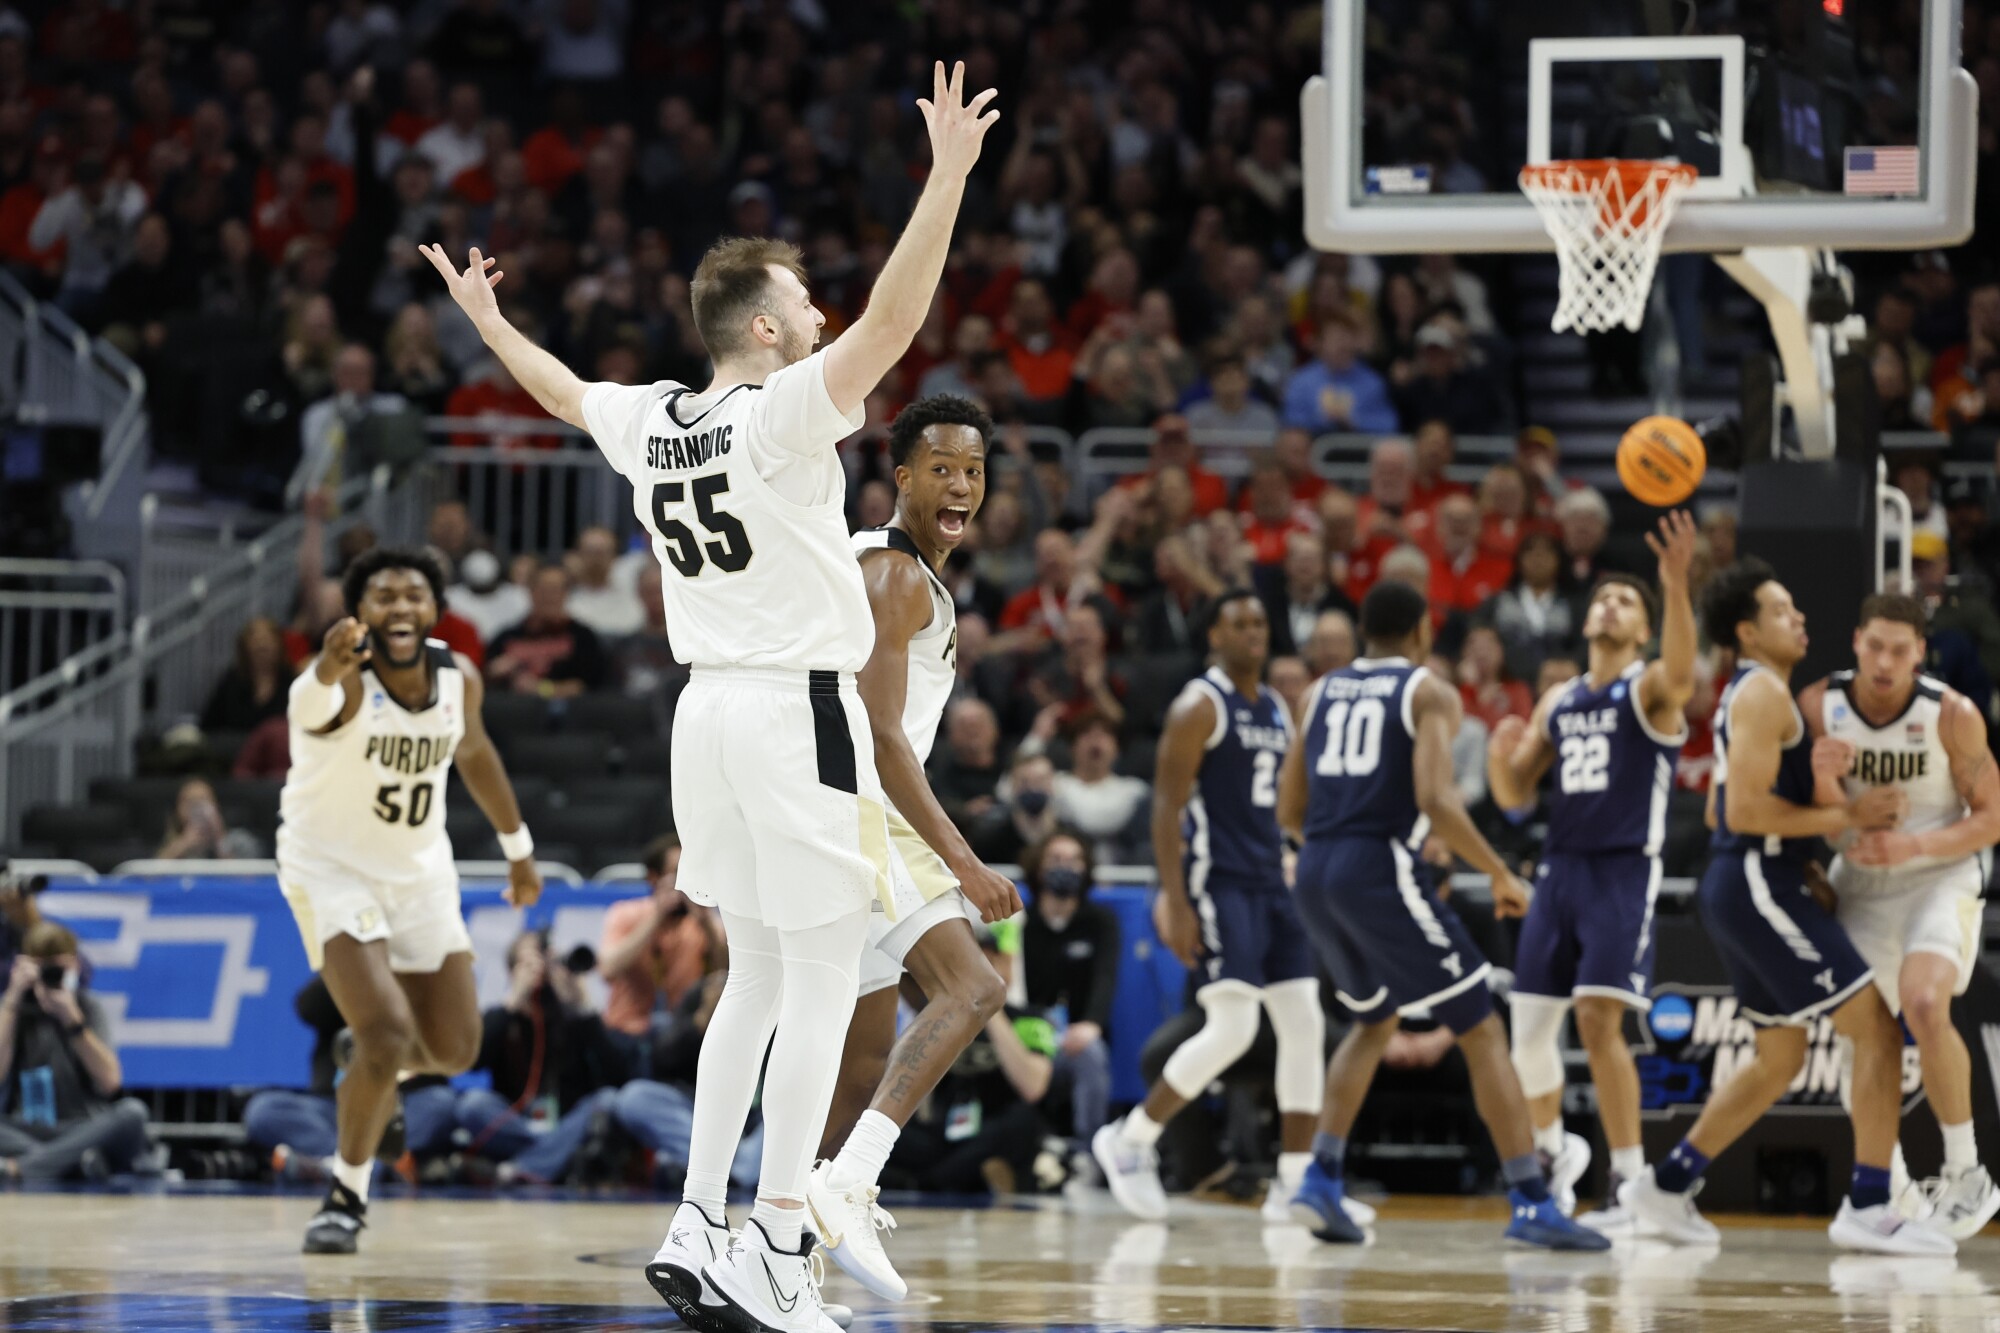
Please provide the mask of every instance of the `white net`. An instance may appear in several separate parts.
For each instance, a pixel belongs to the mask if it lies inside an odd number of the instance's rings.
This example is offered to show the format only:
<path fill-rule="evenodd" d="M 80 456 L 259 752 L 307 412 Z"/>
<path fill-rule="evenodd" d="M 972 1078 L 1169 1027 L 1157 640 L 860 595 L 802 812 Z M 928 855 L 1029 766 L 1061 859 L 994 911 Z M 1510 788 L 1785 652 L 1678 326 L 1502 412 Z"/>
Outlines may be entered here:
<path fill-rule="evenodd" d="M 1534 204 L 1555 243 L 1559 262 L 1559 300 L 1550 325 L 1554 331 L 1600 332 L 1620 325 L 1637 332 L 1643 319 L 1665 230 L 1682 195 L 1699 174 L 1692 165 L 1642 161 L 1582 160 L 1531 165 L 1520 171 L 1520 186 Z"/>

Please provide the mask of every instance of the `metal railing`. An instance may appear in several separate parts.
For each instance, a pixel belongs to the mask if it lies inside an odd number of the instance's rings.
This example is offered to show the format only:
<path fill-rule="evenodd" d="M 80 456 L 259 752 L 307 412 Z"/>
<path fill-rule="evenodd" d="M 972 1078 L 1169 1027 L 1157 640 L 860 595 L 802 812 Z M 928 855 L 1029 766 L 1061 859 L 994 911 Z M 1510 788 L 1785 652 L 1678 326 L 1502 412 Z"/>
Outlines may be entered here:
<path fill-rule="evenodd" d="M 91 561 L 0 559 L 0 696 L 52 670 L 83 649 L 124 631 L 127 606 L 126 583 L 122 570 L 107 562 Z"/>
<path fill-rule="evenodd" d="M 295 514 L 278 523 L 125 627 L 64 660 L 56 669 L 0 696 L 0 839 L 15 841 L 28 803 L 82 803 L 92 780 L 130 774 L 149 699 L 151 719 L 162 724 L 198 715 L 216 681 L 233 659 L 237 630 L 252 616 L 290 617 L 299 590 L 298 548 L 306 527 L 303 517 Z M 331 539 L 365 519 L 392 540 L 407 539 L 423 519 L 406 488 L 392 488 L 386 468 L 349 481 L 339 496 L 339 515 L 326 524 Z"/>

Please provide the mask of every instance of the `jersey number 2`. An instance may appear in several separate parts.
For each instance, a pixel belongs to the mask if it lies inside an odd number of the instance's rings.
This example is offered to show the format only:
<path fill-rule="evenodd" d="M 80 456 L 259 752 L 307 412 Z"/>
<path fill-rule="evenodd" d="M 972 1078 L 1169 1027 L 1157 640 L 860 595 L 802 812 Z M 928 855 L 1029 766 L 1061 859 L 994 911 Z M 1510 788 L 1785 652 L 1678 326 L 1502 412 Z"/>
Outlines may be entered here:
<path fill-rule="evenodd" d="M 1605 791 L 1608 785 L 1609 741 L 1603 734 L 1584 737 L 1568 737 L 1563 740 L 1559 753 L 1561 761 L 1559 780 L 1562 791 L 1569 794 Z"/>
<path fill-rule="evenodd" d="M 407 808 L 401 800 L 402 784 L 385 784 L 378 789 L 373 811 L 386 823 L 404 823 L 413 828 L 423 825 L 431 812 L 434 798 L 432 783 L 422 783 L 411 786 Z"/>
<path fill-rule="evenodd" d="M 1316 765 L 1316 773 L 1321 776 L 1364 776 L 1375 771 L 1380 762 L 1382 734 L 1386 716 L 1383 702 L 1375 697 L 1356 700 L 1335 700 L 1326 710 L 1326 743 Z"/>
<path fill-rule="evenodd" d="M 1276 803 L 1276 773 L 1280 756 L 1276 752 L 1268 750 L 1258 750 L 1254 756 L 1251 790 L 1251 804 L 1258 808 L 1273 808 Z"/>
<path fill-rule="evenodd" d="M 728 477 L 720 473 L 694 478 L 690 483 L 672 482 L 656 483 L 652 495 L 653 515 L 658 533 L 667 544 L 667 559 L 683 577 L 696 577 L 710 561 L 723 572 L 734 573 L 746 568 L 753 554 L 748 535 L 739 519 L 714 507 L 714 497 L 729 491 Z M 685 523 L 668 515 L 668 506 L 682 504 L 691 488 L 698 523 L 711 535 L 721 540 L 701 542 Z"/>

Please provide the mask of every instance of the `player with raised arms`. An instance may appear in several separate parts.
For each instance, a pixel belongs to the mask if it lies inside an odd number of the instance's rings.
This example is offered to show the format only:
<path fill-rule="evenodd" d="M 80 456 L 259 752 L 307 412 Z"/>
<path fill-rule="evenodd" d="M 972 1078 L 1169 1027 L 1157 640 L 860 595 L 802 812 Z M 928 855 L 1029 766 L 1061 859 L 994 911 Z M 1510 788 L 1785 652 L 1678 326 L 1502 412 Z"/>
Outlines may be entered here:
<path fill-rule="evenodd" d="M 1907 796 L 1908 812 L 1898 828 L 1871 831 L 1846 840 L 1829 873 L 1839 922 L 1874 973 L 1876 986 L 1892 1014 L 1900 1016 L 1918 1045 L 1925 1091 L 1943 1134 L 1943 1173 L 1926 1191 L 1930 1219 L 1957 1240 L 1968 1239 L 2000 1211 L 2000 1192 L 1979 1160 L 1974 1132 L 1971 1056 L 1951 1017 L 1952 1000 L 1968 987 L 1980 943 L 1981 895 L 1990 871 L 1990 851 L 2000 836 L 2000 781 L 1981 712 L 1969 699 L 1922 672 L 1928 616 L 1921 600 L 1904 594 L 1876 594 L 1863 601 L 1852 643 L 1858 666 L 1809 685 L 1798 701 L 1814 742 L 1812 760 L 1819 804 L 1839 806 L 1873 788 L 1894 787 Z"/>
<path fill-rule="evenodd" d="M 1201 1029 L 1176 1049 L 1142 1103 L 1121 1120 L 1098 1130 L 1091 1149 L 1117 1202 L 1141 1220 L 1163 1220 L 1168 1210 L 1155 1147 L 1167 1121 L 1240 1059 L 1256 1040 L 1261 1012 L 1269 1015 L 1277 1042 L 1275 1092 L 1281 1119 L 1279 1171 L 1265 1202 L 1266 1221 L 1289 1221 L 1291 1199 L 1303 1182 L 1321 1099 L 1324 1020 L 1312 956 L 1285 873 L 1285 847 L 1276 817 L 1277 773 L 1293 741 L 1290 713 L 1263 679 L 1269 652 L 1269 624 L 1263 605 L 1248 588 L 1222 593 L 1209 609 L 1206 637 L 1213 665 L 1186 685 L 1168 712 L 1157 758 L 1151 832 L 1160 883 L 1154 911 L 1161 940 L 1203 980 L 1195 999 L 1205 1015 Z M 1367 1208 L 1349 1200 L 1349 1212 Z"/>
<path fill-rule="evenodd" d="M 1433 832 L 1457 855 L 1491 878 L 1496 916 L 1522 915 L 1530 892 L 1472 824 L 1454 779 L 1451 749 L 1463 717 L 1458 691 L 1419 664 L 1431 648 L 1431 621 L 1425 596 L 1404 583 L 1383 580 L 1369 591 L 1360 610 L 1365 656 L 1321 678 L 1308 698 L 1305 723 L 1280 772 L 1279 826 L 1303 840 L 1296 874 L 1300 915 L 1355 1022 L 1329 1062 L 1319 1130 L 1294 1210 L 1322 1240 L 1360 1244 L 1367 1235 L 1343 1206 L 1346 1139 L 1385 1051 L 1405 1014 L 1421 1010 L 1453 1033 L 1466 1062 L 1477 1108 L 1498 1150 L 1511 1199 L 1507 1239 L 1556 1250 L 1606 1250 L 1611 1240 L 1563 1215 L 1552 1198 L 1534 1146 L 1528 1111 L 1488 985 L 1491 968 L 1455 914 L 1443 904 L 1419 853 Z"/>
<path fill-rule="evenodd" d="M 1730 977 L 1741 1015 L 1755 1028 L 1755 1056 L 1711 1094 L 1687 1136 L 1649 1171 L 1622 1185 L 1618 1201 L 1631 1215 L 1637 1232 L 1681 1244 L 1713 1246 L 1720 1235 L 1693 1205 L 1701 1176 L 1712 1160 L 1776 1104 L 1805 1064 L 1810 1024 L 1824 1014 L 1853 1046 L 1851 1113 L 1855 1163 L 1849 1189 L 1828 1232 L 1844 1248 L 1905 1255 L 1950 1255 L 1956 1247 L 1948 1235 L 1897 1215 L 1890 1200 L 1890 1163 L 1900 1117 L 1901 1034 L 1871 982 L 1871 970 L 1832 915 L 1815 901 L 1807 881 L 1818 840 L 1854 830 L 1894 829 L 1908 802 L 1896 787 L 1874 787 L 1839 805 L 1818 807 L 1807 726 L 1789 691 L 1789 676 L 1808 648 L 1805 618 L 1767 563 L 1750 557 L 1719 573 L 1704 594 L 1703 619 L 1711 642 L 1737 654 L 1737 666 L 1717 706 L 1711 859 L 1696 894 L 1703 924 Z"/>
<path fill-rule="evenodd" d="M 321 974 L 355 1041 L 337 1096 L 337 1149 L 325 1201 L 307 1227 L 303 1250 L 315 1254 L 354 1253 L 365 1220 L 375 1153 L 395 1110 L 397 1079 L 407 1072 L 455 1075 L 471 1067 L 480 1050 L 481 1020 L 453 853 L 446 830 L 445 785 L 453 764 L 498 835 L 509 864 L 507 902 L 525 908 L 542 890 L 532 842 L 500 758 L 482 724 L 483 681 L 471 664 L 429 635 L 443 609 L 444 572 L 427 552 L 376 548 L 355 559 L 342 579 L 347 616 L 328 628 L 320 654 L 292 681 L 287 706 L 292 761 L 282 791 L 276 849 L 280 887 L 298 922 L 309 961 Z"/>
<path fill-rule="evenodd" d="M 1660 519 L 1658 536 L 1645 535 L 1657 559 L 1660 596 L 1630 575 L 1608 574 L 1594 589 L 1583 624 L 1589 669 L 1543 695 L 1530 720 L 1506 717 L 1494 729 L 1488 752 L 1489 784 L 1497 805 L 1517 818 L 1532 811 L 1543 775 L 1556 771 L 1548 799 L 1548 830 L 1517 952 L 1511 1004 L 1513 1057 L 1559 1206 L 1573 1212 L 1575 1184 L 1589 1164 L 1588 1141 L 1563 1129 L 1561 1027 L 1572 1005 L 1597 1092 L 1600 1118 L 1612 1158 L 1606 1209 L 1583 1219 L 1597 1229 L 1622 1229 L 1627 1221 L 1615 1205 L 1618 1183 L 1643 1172 L 1638 1071 L 1623 1031 L 1627 1009 L 1647 1010 L 1655 955 L 1654 911 L 1664 869 L 1660 858 L 1676 759 L 1687 734 L 1683 710 L 1695 687 L 1696 629 L 1687 576 L 1698 533 L 1691 515 L 1678 510 Z M 1661 655 L 1649 664 L 1641 654 L 1658 627 Z"/>
<path fill-rule="evenodd" d="M 883 796 L 866 709 L 854 680 L 874 649 L 874 618 L 845 519 L 846 479 L 835 446 L 864 422 L 864 400 L 905 354 L 932 305 L 969 173 L 994 120 L 992 89 L 965 100 L 963 67 L 937 64 L 932 97 L 917 101 L 932 143 L 929 179 L 861 314 L 833 344 L 814 352 L 821 325 L 796 246 L 768 238 L 725 238 L 701 259 L 691 285 L 693 318 L 715 368 L 709 385 L 586 383 L 507 323 L 493 296 L 501 275 L 477 249 L 461 273 L 436 246 L 424 250 L 495 355 L 551 415 L 587 430 L 613 467 L 634 484 L 634 511 L 662 566 L 665 609 L 677 652 L 693 669 L 671 733 L 673 802 L 684 845 L 680 884 L 693 900 L 720 908 L 730 946 L 728 979 L 701 1048 L 684 1198 L 646 1275 L 685 1323 L 703 1333 L 829 1333 L 811 1241 L 804 1233 L 808 1179 L 830 1106 L 874 903 L 894 910 Z M 764 1071 L 765 1153 L 750 1223 L 732 1238 L 723 1212 L 729 1167 Z"/>
<path fill-rule="evenodd" d="M 899 500 L 887 526 L 858 532 L 853 539 L 875 624 L 875 646 L 857 681 L 871 725 L 876 763 L 888 801 L 889 859 L 898 918 L 877 912 L 871 919 L 856 1005 L 823 1144 L 829 1154 L 810 1177 L 807 1196 L 813 1230 L 841 1267 L 879 1297 L 901 1301 L 908 1289 L 887 1258 L 878 1232 L 893 1228 L 893 1219 L 876 1204 L 878 1178 L 901 1132 L 960 1055 L 1004 1006 L 1007 990 L 974 937 L 973 922 L 1005 920 L 1021 906 L 1015 883 L 979 861 L 932 793 L 924 768 L 956 680 L 956 605 L 939 575 L 982 505 L 987 483 L 987 449 L 994 425 L 981 407 L 962 397 L 938 395 L 911 403 L 893 421 L 888 444 Z M 928 1001 L 901 1036 L 897 1036 L 898 984 L 906 970 Z"/>

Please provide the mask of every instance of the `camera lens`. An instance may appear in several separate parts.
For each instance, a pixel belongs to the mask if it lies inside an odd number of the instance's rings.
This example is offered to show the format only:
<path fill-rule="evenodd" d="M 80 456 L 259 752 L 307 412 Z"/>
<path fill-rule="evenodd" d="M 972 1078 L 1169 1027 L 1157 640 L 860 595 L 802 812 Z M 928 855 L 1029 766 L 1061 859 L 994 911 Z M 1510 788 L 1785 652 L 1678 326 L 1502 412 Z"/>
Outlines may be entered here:
<path fill-rule="evenodd" d="M 62 964 L 55 962 L 43 962 L 40 970 L 41 982 L 43 986 L 52 989 L 62 988 L 66 975 L 66 969 Z"/>

